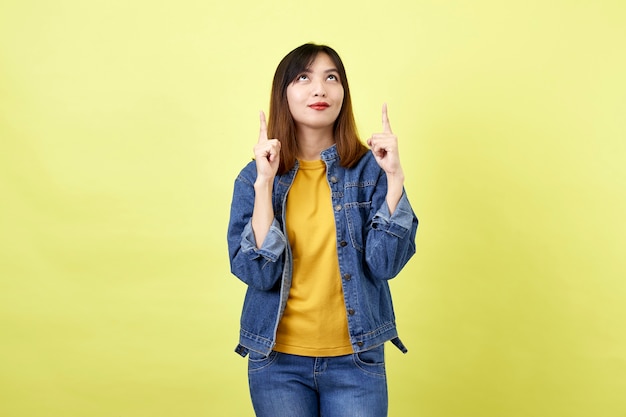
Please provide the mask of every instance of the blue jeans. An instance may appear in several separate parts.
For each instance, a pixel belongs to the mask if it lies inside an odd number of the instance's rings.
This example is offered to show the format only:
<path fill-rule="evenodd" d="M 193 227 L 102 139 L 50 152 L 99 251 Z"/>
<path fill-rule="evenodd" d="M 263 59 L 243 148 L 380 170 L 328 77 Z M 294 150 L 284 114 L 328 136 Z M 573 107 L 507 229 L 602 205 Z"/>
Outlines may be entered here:
<path fill-rule="evenodd" d="M 273 351 L 266 357 L 254 352 L 250 352 L 248 367 L 249 384 L 252 402 L 257 417 L 386 417 L 388 405 L 387 388 L 384 358 L 384 344 L 365 352 L 335 357 L 308 357 L 285 354 Z"/>

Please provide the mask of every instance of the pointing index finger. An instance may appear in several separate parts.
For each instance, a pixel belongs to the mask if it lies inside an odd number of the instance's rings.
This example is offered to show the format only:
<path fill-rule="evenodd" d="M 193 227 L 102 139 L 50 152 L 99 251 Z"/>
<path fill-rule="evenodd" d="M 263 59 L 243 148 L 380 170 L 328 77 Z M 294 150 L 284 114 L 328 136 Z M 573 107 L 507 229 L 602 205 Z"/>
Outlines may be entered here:
<path fill-rule="evenodd" d="M 393 133 L 390 124 L 388 116 L 387 105 L 387 103 L 384 103 L 382 109 L 382 123 L 384 132 L 389 133 Z"/>
<path fill-rule="evenodd" d="M 259 143 L 263 142 L 268 140 L 267 131 L 267 126 L 266 119 L 265 115 L 263 111 L 260 111 L 260 124 L 259 139 Z"/>

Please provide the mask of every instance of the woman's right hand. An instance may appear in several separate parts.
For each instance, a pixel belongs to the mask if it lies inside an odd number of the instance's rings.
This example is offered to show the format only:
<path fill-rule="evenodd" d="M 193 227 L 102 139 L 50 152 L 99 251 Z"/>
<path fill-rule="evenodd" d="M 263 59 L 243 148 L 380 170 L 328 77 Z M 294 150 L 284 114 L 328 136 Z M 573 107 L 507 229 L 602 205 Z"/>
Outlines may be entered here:
<path fill-rule="evenodd" d="M 278 139 L 268 139 L 267 132 L 267 125 L 265 115 L 262 110 L 260 113 L 260 129 L 258 143 L 253 147 L 257 170 L 257 181 L 273 181 L 279 167 L 281 143 Z"/>

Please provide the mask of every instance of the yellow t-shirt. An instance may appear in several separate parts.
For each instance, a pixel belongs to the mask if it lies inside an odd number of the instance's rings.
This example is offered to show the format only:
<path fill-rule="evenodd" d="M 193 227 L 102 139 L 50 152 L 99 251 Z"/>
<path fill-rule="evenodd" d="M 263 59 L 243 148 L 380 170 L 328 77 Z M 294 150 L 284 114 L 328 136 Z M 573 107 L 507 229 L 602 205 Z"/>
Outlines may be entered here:
<path fill-rule="evenodd" d="M 274 348 L 277 352 L 306 356 L 338 356 L 352 353 L 345 306 L 337 255 L 335 225 L 330 190 L 326 177 L 326 166 L 322 160 L 316 161 L 299 161 L 300 166 L 287 197 L 286 214 L 286 228 L 293 255 L 293 270 L 292 283 L 286 307 L 277 332 L 277 342 Z"/>

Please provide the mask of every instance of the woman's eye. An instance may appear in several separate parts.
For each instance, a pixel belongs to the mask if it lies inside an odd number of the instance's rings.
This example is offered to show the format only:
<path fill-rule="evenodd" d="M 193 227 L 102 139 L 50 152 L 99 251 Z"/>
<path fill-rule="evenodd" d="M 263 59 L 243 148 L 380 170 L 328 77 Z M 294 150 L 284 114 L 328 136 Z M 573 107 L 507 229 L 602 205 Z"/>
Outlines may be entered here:
<path fill-rule="evenodd" d="M 336 75 L 332 74 L 331 73 L 328 77 L 329 80 L 336 81 L 338 80 L 338 77 Z"/>
<path fill-rule="evenodd" d="M 301 74 L 303 75 L 299 75 L 297 78 L 298 81 L 303 81 L 308 80 L 308 76 L 305 74 Z"/>

